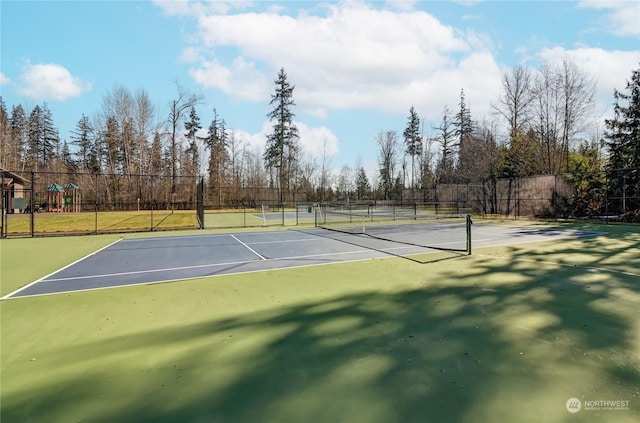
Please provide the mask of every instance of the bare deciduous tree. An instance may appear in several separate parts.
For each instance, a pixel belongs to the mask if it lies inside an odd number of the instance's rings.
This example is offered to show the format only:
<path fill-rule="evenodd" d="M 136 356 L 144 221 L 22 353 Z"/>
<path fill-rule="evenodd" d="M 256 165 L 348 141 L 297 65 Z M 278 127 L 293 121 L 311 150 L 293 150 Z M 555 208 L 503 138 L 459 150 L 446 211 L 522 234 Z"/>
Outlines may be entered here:
<path fill-rule="evenodd" d="M 531 72 L 527 67 L 519 66 L 503 74 L 502 83 L 503 91 L 498 99 L 498 103 L 492 105 L 492 109 L 501 116 L 508 122 L 509 130 L 509 140 L 513 139 L 518 132 L 525 132 L 530 118 L 530 106 L 533 99 L 532 94 L 532 79 Z"/>
<path fill-rule="evenodd" d="M 180 84 L 176 83 L 178 93 L 175 99 L 172 100 L 169 106 L 169 112 L 167 122 L 170 139 L 171 171 L 172 181 L 171 191 L 172 197 L 176 191 L 176 179 L 178 175 L 177 165 L 179 160 L 178 154 L 180 150 L 178 147 L 180 142 L 179 137 L 179 129 L 181 124 L 185 118 L 188 111 L 197 104 L 200 99 L 198 96 L 188 93 Z"/>
<path fill-rule="evenodd" d="M 589 113 L 592 109 L 595 90 L 595 81 L 573 63 L 565 60 L 561 65 L 555 67 L 549 64 L 543 64 L 536 79 L 533 91 L 534 97 L 535 131 L 539 137 L 545 159 L 545 168 L 540 172 L 557 173 L 567 168 L 570 146 L 576 135 L 584 129 Z"/>
<path fill-rule="evenodd" d="M 378 159 L 380 182 L 380 187 L 383 191 L 385 199 L 389 199 L 389 195 L 392 190 L 394 183 L 395 169 L 397 164 L 398 146 L 397 135 L 396 131 L 389 130 L 391 131 L 381 132 L 374 138 L 379 147 L 378 154 Z"/>

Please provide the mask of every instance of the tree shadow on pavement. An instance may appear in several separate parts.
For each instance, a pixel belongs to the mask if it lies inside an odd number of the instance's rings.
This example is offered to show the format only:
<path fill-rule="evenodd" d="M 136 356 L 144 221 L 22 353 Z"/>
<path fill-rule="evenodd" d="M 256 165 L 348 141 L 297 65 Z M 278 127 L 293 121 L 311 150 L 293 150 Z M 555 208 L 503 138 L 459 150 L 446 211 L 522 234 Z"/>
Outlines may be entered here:
<path fill-rule="evenodd" d="M 64 372 L 52 384 L 9 394 L 3 398 L 2 421 L 56 421 L 75 416 L 71 410 L 78 407 L 77 421 L 110 422 L 460 422 L 516 422 L 635 421 L 640 415 L 640 385 L 637 308 L 640 303 L 640 281 L 636 276 L 604 270 L 595 273 L 587 269 L 594 264 L 625 268 L 626 249 L 639 247 L 632 239 L 615 251 L 602 240 L 591 238 L 579 241 L 559 241 L 552 246 L 503 247 L 500 254 L 462 258 L 458 265 L 422 273 L 423 286 L 384 292 L 370 290 L 239 314 L 225 318 L 145 330 L 123 339 L 119 337 L 73 345 L 52 352 L 44 361 L 66 363 L 69 357 L 81 357 L 81 361 L 63 365 L 90 368 L 82 373 Z M 564 404 L 573 397 L 585 400 L 616 399 L 631 401 L 629 410 L 569 413 Z M 593 250 L 589 262 L 572 264 L 569 257 Z M 556 255 L 567 262 L 553 265 Z M 335 277 L 340 277 L 339 266 L 333 266 Z"/>

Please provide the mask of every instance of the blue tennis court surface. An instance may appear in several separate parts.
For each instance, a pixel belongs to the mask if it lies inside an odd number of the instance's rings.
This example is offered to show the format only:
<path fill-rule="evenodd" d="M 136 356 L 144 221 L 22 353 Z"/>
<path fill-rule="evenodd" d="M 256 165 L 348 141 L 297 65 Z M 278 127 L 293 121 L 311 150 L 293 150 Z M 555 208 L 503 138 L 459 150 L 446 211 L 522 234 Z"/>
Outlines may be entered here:
<path fill-rule="evenodd" d="M 416 254 L 437 251 L 424 247 L 396 243 L 355 235 L 339 234 L 319 229 L 260 232 L 138 238 L 123 238 L 83 258 L 4 297 L 11 298 L 164 282 L 249 272 L 253 272 L 363 260 L 393 255 L 409 257 Z M 548 229 L 527 229 L 511 227 L 475 225 L 473 239 L 475 247 L 537 241 L 558 238 L 593 235 L 593 232 L 567 231 Z M 467 238 L 461 238 L 458 227 L 439 224 L 438 229 L 432 233 L 430 243 L 434 247 L 463 248 Z"/>

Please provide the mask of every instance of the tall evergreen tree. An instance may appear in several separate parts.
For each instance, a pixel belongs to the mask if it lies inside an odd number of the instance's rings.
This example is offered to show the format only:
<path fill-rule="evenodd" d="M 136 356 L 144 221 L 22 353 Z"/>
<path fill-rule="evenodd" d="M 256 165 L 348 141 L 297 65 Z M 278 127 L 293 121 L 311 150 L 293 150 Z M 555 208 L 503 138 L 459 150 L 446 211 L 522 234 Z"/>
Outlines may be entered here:
<path fill-rule="evenodd" d="M 62 144 L 59 155 L 59 158 L 64 167 L 68 171 L 72 171 L 77 170 L 77 162 L 74 160 L 69 148 L 67 141 L 63 141 Z"/>
<path fill-rule="evenodd" d="M 17 169 L 16 164 L 17 166 L 17 152 L 14 146 L 13 140 L 11 139 L 10 122 L 6 106 L 1 96 L 0 97 L 0 167 L 7 169 Z"/>
<path fill-rule="evenodd" d="M 189 174 L 195 175 L 199 174 L 199 164 L 200 156 L 199 152 L 197 131 L 201 128 L 199 115 L 198 117 L 194 106 L 192 105 L 189 116 L 189 120 L 185 122 L 185 130 L 187 131 L 185 135 L 187 139 L 188 143 L 186 151 L 190 165 Z"/>
<path fill-rule="evenodd" d="M 476 175 L 472 175 L 472 169 L 476 160 L 473 140 L 474 124 L 471 118 L 471 113 L 469 108 L 466 103 L 464 89 L 461 89 L 459 106 L 459 110 L 455 117 L 455 135 L 457 136 L 459 149 L 457 173 L 458 179 L 468 179 Z"/>
<path fill-rule="evenodd" d="M 96 163 L 94 162 L 95 158 L 95 154 L 93 152 L 95 146 L 94 133 L 94 128 L 87 116 L 83 115 L 77 123 L 75 128 L 71 134 L 71 142 L 76 148 L 76 162 L 79 164 L 80 168 L 95 171 Z"/>
<path fill-rule="evenodd" d="M 159 132 L 155 130 L 153 137 L 150 154 L 150 161 L 148 169 L 151 175 L 158 175 L 163 173 L 163 157 L 161 136 Z"/>
<path fill-rule="evenodd" d="M 299 137 L 298 129 L 293 121 L 295 115 L 291 110 L 295 103 L 293 97 L 294 86 L 289 83 L 284 68 L 281 68 L 275 81 L 276 87 L 269 104 L 275 107 L 267 116 L 273 122 L 273 131 L 268 135 L 264 155 L 265 164 L 268 169 L 276 169 L 280 193 L 280 203 L 284 200 L 283 193 L 289 190 L 291 181 L 297 168 L 300 154 Z"/>
<path fill-rule="evenodd" d="M 462 144 L 466 138 L 471 136 L 474 130 L 474 124 L 471 118 L 471 114 L 470 109 L 466 103 L 464 89 L 461 89 L 460 95 L 459 110 L 455 117 L 455 122 L 454 124 L 456 128 L 455 133 L 459 139 L 459 143 Z"/>
<path fill-rule="evenodd" d="M 122 170 L 122 164 L 120 148 L 120 130 L 116 117 L 110 116 L 107 120 L 104 132 L 101 135 L 101 142 L 103 149 L 106 168 L 110 174 L 121 174 Z"/>
<path fill-rule="evenodd" d="M 12 106 L 12 108 L 9 125 L 11 145 L 13 146 L 15 165 L 16 165 L 15 169 L 24 171 L 25 167 L 25 154 L 27 147 L 27 115 L 22 105 Z"/>
<path fill-rule="evenodd" d="M 225 173 L 229 159 L 227 147 L 228 141 L 224 120 L 220 119 L 215 108 L 213 109 L 214 116 L 209 126 L 207 135 L 205 139 L 205 146 L 209 151 L 208 169 L 209 189 L 210 196 L 217 197 L 219 202 L 222 200 L 222 190 L 225 180 Z"/>
<path fill-rule="evenodd" d="M 409 112 L 408 122 L 403 134 L 405 142 L 405 152 L 411 156 L 411 187 L 415 188 L 414 178 L 415 174 L 415 159 L 421 157 L 422 153 L 422 138 L 420 130 L 420 118 L 412 105 Z"/>
<path fill-rule="evenodd" d="M 631 79 L 627 81 L 626 86 L 627 94 L 614 89 L 614 118 L 605 120 L 606 131 L 605 136 L 606 142 L 609 152 L 609 159 L 607 167 L 607 171 L 610 188 L 610 193 L 617 197 L 625 197 L 625 205 L 627 209 L 634 208 L 640 208 L 640 68 L 632 71 Z M 635 200 L 626 200 L 635 196 Z"/>
<path fill-rule="evenodd" d="M 52 115 L 45 102 L 42 106 L 36 105 L 29 116 L 27 124 L 27 144 L 28 166 L 32 171 L 45 170 L 50 161 L 55 157 L 55 149 L 58 142 L 58 136 L 56 128 L 54 127 Z"/>
<path fill-rule="evenodd" d="M 27 122 L 27 142 L 26 155 L 25 159 L 27 170 L 36 171 L 40 170 L 42 161 L 40 153 L 40 146 L 42 138 L 42 108 L 37 104 L 30 113 Z"/>
<path fill-rule="evenodd" d="M 368 196 L 371 190 L 371 187 L 367 176 L 364 167 L 360 167 L 357 172 L 356 181 L 356 197 L 361 200 Z"/>
<path fill-rule="evenodd" d="M 42 108 L 43 113 L 42 117 L 43 119 L 42 126 L 43 134 L 42 132 L 41 150 L 43 161 L 43 165 L 46 167 L 52 159 L 56 158 L 60 142 L 59 134 L 58 130 L 55 126 L 53 117 L 51 111 L 48 107 L 47 103 L 45 101 Z"/>
<path fill-rule="evenodd" d="M 455 155 L 457 151 L 458 143 L 456 137 L 456 131 L 454 119 L 451 117 L 451 113 L 448 107 L 445 106 L 441 123 L 439 127 L 434 128 L 439 132 L 437 135 L 437 141 L 442 145 L 440 160 L 436 168 L 436 175 L 438 182 L 445 183 L 449 183 L 453 181 L 454 177 Z"/>

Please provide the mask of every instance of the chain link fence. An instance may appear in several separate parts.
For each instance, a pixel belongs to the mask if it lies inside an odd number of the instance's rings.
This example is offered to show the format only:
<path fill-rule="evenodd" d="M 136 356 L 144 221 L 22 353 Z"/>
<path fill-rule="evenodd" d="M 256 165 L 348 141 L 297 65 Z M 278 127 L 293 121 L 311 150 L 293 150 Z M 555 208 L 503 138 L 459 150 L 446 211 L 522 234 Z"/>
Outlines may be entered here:
<path fill-rule="evenodd" d="M 31 172 L 27 174 L 2 170 L 2 237 L 74 234 L 89 234 L 178 229 L 190 229 L 198 227 L 196 215 L 198 176 L 130 175 L 48 172 Z"/>
<path fill-rule="evenodd" d="M 208 185 L 200 176 L 130 175 L 47 172 L 22 173 L 2 170 L 2 237 L 66 234 L 106 233 L 179 229 L 313 225 L 316 207 L 327 204 L 340 207 L 362 204 L 375 207 L 415 205 L 435 212 L 469 212 L 479 216 L 566 218 L 632 222 L 640 222 L 640 169 L 622 169 L 587 182 L 580 175 L 549 175 L 503 179 L 490 179 L 468 184 L 442 184 L 426 189 L 405 189 L 390 193 L 389 199 L 357 198 L 344 192 L 339 200 L 314 192 L 282 192 L 275 188 L 229 186 L 221 187 Z"/>

